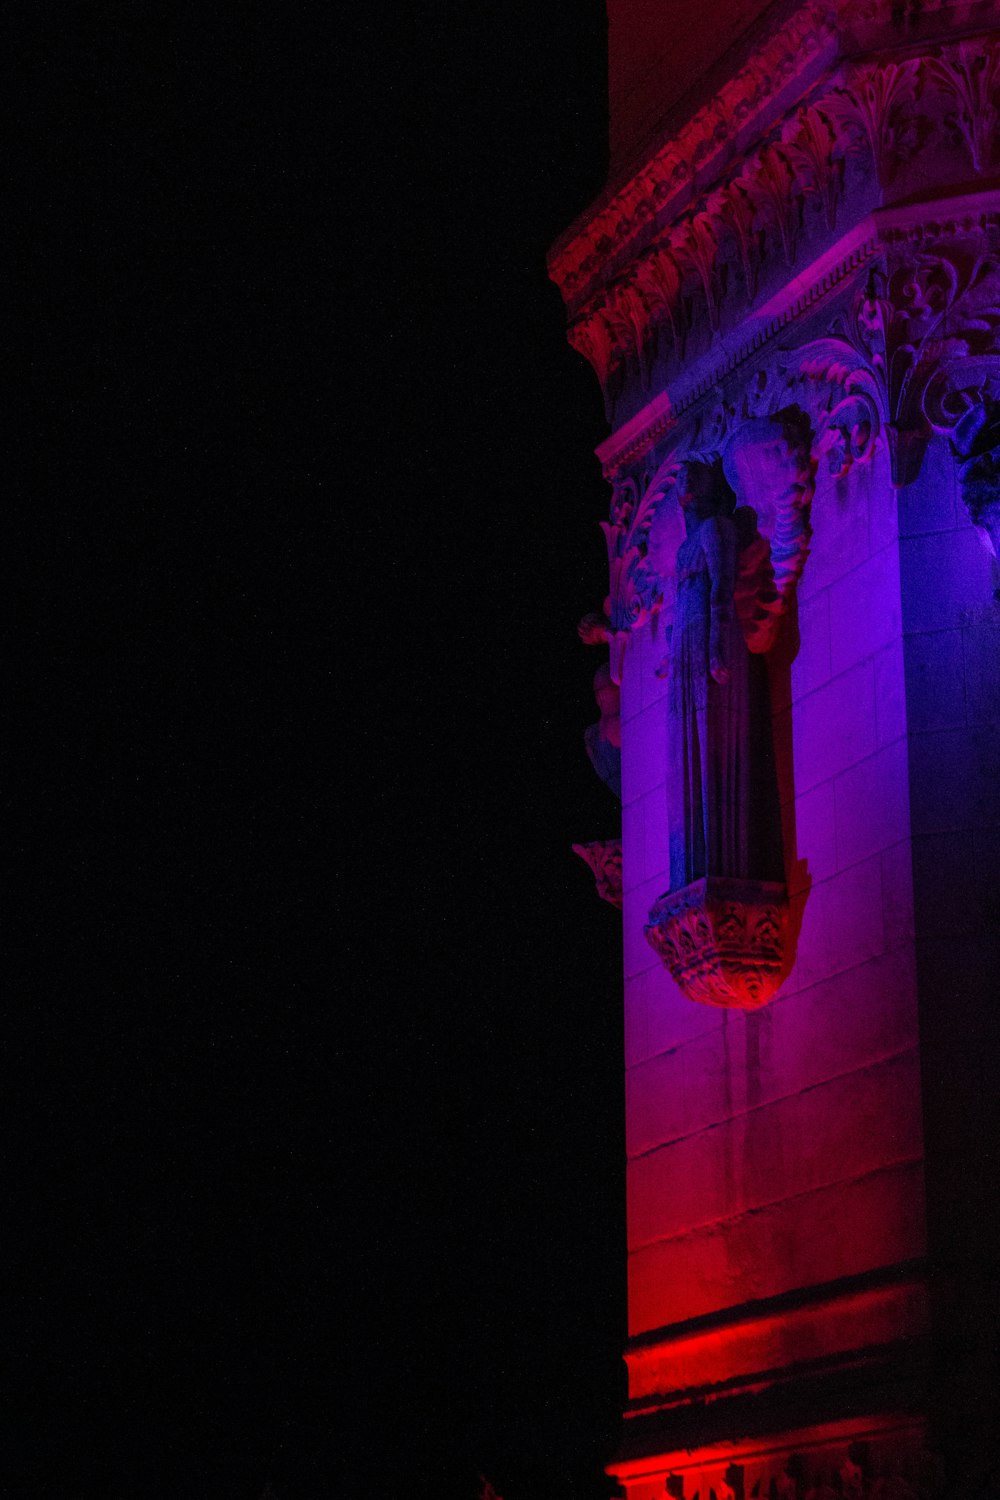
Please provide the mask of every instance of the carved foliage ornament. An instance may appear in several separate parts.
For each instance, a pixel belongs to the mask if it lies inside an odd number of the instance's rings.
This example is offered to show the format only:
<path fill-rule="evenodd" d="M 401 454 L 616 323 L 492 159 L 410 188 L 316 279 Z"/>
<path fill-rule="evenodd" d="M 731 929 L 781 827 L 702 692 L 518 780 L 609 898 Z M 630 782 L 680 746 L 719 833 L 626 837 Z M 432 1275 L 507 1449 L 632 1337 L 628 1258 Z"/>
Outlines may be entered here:
<path fill-rule="evenodd" d="M 622 840 L 606 840 L 572 845 L 573 851 L 587 864 L 594 874 L 598 897 L 620 910 L 622 906 Z"/>
<path fill-rule="evenodd" d="M 662 896 L 651 910 L 645 936 L 688 998 L 702 1003 L 729 1008 L 756 1009 L 776 994 L 784 975 L 787 904 L 784 884 L 727 880 L 711 877 Z"/>
<path fill-rule="evenodd" d="M 727 261 L 739 267 L 738 280 L 747 303 L 754 300 L 769 238 L 790 268 L 796 260 L 798 233 L 807 200 L 818 201 L 830 231 L 835 227 L 845 157 L 860 152 L 869 158 L 881 190 L 891 183 L 897 164 L 913 149 L 919 133 L 933 130 L 944 107 L 944 126 L 963 143 L 975 172 L 987 171 L 992 164 L 1000 114 L 1000 40 L 938 48 L 923 57 L 858 65 L 832 87 L 778 123 L 770 140 L 748 154 L 731 177 L 715 185 L 642 250 L 629 256 L 629 270 L 607 280 L 624 259 L 615 247 L 636 235 L 636 227 L 599 240 L 605 251 L 593 253 L 589 285 L 581 296 L 561 283 L 573 311 L 568 339 L 591 363 L 603 389 L 608 416 L 627 365 L 632 364 L 643 388 L 647 388 L 661 332 L 669 338 L 669 349 L 682 356 L 683 335 L 699 305 L 713 333 L 720 328 L 723 306 L 738 281 L 724 272 Z M 939 101 L 932 117 L 917 114 L 920 99 Z M 641 222 L 662 224 L 662 209 L 652 207 Z"/>
<path fill-rule="evenodd" d="M 878 391 L 889 447 L 892 483 L 897 487 L 912 481 L 918 471 L 925 443 L 932 430 L 950 432 L 973 399 L 975 388 L 1000 355 L 1000 258 L 957 245 L 944 250 L 900 256 L 890 249 L 883 268 L 872 268 L 866 285 L 839 326 L 847 342 L 861 355 Z"/>
<path fill-rule="evenodd" d="M 838 125 L 856 128 L 867 144 L 879 186 L 884 190 L 891 182 L 898 159 L 913 143 L 913 121 L 910 107 L 915 101 L 919 84 L 921 62 L 916 58 L 897 63 L 891 62 L 862 66 L 854 71 L 848 84 L 830 97 L 827 107 L 831 118 Z"/>
<path fill-rule="evenodd" d="M 626 245 L 675 200 L 681 211 L 685 194 L 689 196 L 695 168 L 704 176 L 710 160 L 734 154 L 734 141 L 779 86 L 806 69 L 835 33 L 827 0 L 811 0 L 769 35 L 744 69 L 725 82 L 714 99 L 682 126 L 674 138 L 604 207 L 577 232 L 563 241 L 550 256 L 550 273 L 568 301 L 578 303 L 615 249 Z"/>
<path fill-rule="evenodd" d="M 985 173 L 992 166 L 998 119 L 997 98 L 1000 91 L 1000 45 L 984 46 L 980 43 L 964 42 L 954 49 L 942 50 L 924 60 L 924 77 L 952 102 L 955 110 L 947 116 L 947 122 L 964 142 L 976 174 Z"/>
<path fill-rule="evenodd" d="M 625 477 L 614 485 L 608 522 L 601 523 L 607 547 L 609 570 L 610 625 L 613 635 L 618 641 L 643 625 L 657 610 L 662 600 L 662 580 L 649 559 L 649 530 L 657 510 L 676 473 L 679 459 L 672 456 L 650 471 L 646 470 L 637 477 Z"/>
<path fill-rule="evenodd" d="M 837 358 L 809 345 L 810 374 L 790 373 L 787 364 L 777 368 L 747 395 L 739 422 L 729 408 L 717 408 L 688 429 L 683 443 L 674 434 L 665 453 L 614 482 L 609 521 L 602 523 L 609 563 L 608 638 L 615 680 L 620 680 L 623 653 L 628 636 L 658 612 L 673 588 L 672 564 L 682 533 L 674 498 L 675 481 L 682 463 L 696 455 L 711 463 L 727 443 L 736 469 L 744 467 L 751 453 L 760 449 L 759 437 L 742 445 L 737 433 L 743 424 L 801 404 L 805 411 L 787 411 L 779 442 L 788 450 L 747 497 L 757 511 L 760 530 L 771 545 L 777 588 L 777 613 L 785 609 L 808 550 L 808 509 L 814 486 L 816 463 L 821 454 L 845 472 L 852 462 L 869 460 L 878 432 L 878 407 L 867 388 L 858 353 L 844 343 Z M 654 522 L 660 530 L 657 548 L 651 554 L 650 537 Z M 747 482 L 734 473 L 734 483 L 741 489 Z"/>
<path fill-rule="evenodd" d="M 779 350 L 766 368 L 757 372 L 742 398 L 739 417 L 731 405 L 718 404 L 672 434 L 673 453 L 660 463 L 656 484 L 620 475 L 613 482 L 619 499 L 612 504 L 609 558 L 613 549 L 612 597 L 619 599 L 615 630 L 628 632 L 658 608 L 664 585 L 645 565 L 645 542 L 656 508 L 669 487 L 683 447 L 718 448 L 739 421 L 796 406 L 809 415 L 814 431 L 812 457 L 839 478 L 855 463 L 869 463 L 882 437 L 889 448 L 892 483 L 897 487 L 913 480 L 931 432 L 950 434 L 967 409 L 982 399 L 983 392 L 1000 393 L 1000 254 L 984 251 L 981 229 L 975 239 L 943 244 L 934 235 L 965 228 L 955 224 L 927 228 L 928 249 L 913 249 L 904 233 L 895 234 L 844 312 L 833 319 L 829 335 L 789 350 Z M 641 514 L 632 502 L 642 493 Z M 766 514 L 761 527 L 771 537 Z M 992 220 L 983 227 L 992 234 Z"/>
<path fill-rule="evenodd" d="M 759 372 L 746 397 L 746 410 L 754 416 L 793 406 L 809 414 L 813 429 L 812 458 L 836 478 L 843 478 L 854 464 L 867 465 L 874 457 L 883 427 L 883 405 L 877 379 L 858 350 L 846 340 L 830 337 L 807 342 L 793 351 L 780 351 L 768 368 Z"/>

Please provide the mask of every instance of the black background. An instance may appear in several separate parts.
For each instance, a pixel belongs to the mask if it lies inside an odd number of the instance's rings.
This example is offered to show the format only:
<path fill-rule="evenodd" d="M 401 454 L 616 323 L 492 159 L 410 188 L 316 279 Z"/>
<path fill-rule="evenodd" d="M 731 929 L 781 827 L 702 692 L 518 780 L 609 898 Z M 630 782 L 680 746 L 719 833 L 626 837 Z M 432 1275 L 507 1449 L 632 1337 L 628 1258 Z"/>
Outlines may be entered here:
<path fill-rule="evenodd" d="M 24 1458 L 8 1461 L 3 1494 L 169 1497 L 474 1496 L 482 1471 L 508 1500 L 606 1496 L 622 1395 L 624 1217 L 619 926 L 569 844 L 617 832 L 617 809 L 582 752 L 597 656 L 577 643 L 574 623 L 607 589 L 599 521 L 608 498 L 592 449 L 606 431 L 595 377 L 565 342 L 562 302 L 544 272 L 546 247 L 600 190 L 606 159 L 606 23 L 598 0 L 318 13 L 290 4 L 222 19 L 214 6 L 53 11 L 17 59 L 30 187 L 29 268 L 41 270 L 28 379 L 40 521 L 15 549 L 27 568 L 13 595 L 39 659 L 11 703 L 30 732 L 42 796 L 13 851 L 50 850 L 24 911 L 33 968 L 9 1049 L 16 1107 L 7 1155 L 28 1206 L 8 1236 L 24 1335 L 6 1381 Z"/>

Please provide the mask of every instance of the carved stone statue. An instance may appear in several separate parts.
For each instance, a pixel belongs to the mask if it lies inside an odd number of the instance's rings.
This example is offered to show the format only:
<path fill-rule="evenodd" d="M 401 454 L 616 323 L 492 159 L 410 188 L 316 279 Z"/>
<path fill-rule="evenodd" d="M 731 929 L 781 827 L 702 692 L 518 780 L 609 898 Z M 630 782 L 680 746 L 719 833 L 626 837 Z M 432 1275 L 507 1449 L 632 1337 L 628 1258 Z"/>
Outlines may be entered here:
<path fill-rule="evenodd" d="M 808 509 L 814 471 L 804 430 L 794 413 L 779 418 L 748 420 L 731 436 L 722 459 L 713 454 L 689 454 L 678 469 L 675 490 L 686 533 L 672 562 L 663 557 L 672 523 L 668 514 L 650 527 L 648 553 L 654 567 L 675 572 L 676 590 L 670 647 L 660 671 L 667 676 L 667 797 L 670 887 L 651 910 L 646 935 L 688 997 L 712 1004 L 752 1009 L 774 995 L 782 976 L 787 901 L 766 656 L 801 572 L 809 546 Z M 755 507 L 736 505 L 736 490 L 748 498 L 760 497 L 772 542 L 760 533 Z"/>
<path fill-rule="evenodd" d="M 735 498 L 722 473 L 721 464 L 694 458 L 681 465 L 675 489 L 687 532 L 676 557 L 677 593 L 667 669 L 668 754 L 667 795 L 670 836 L 670 887 L 675 891 L 707 876 L 778 881 L 784 877 L 766 667 L 762 657 L 749 650 L 735 601 L 740 557 L 750 555 L 758 573 L 767 550 L 758 533 L 753 510 L 735 507 Z"/>
<path fill-rule="evenodd" d="M 605 663 L 598 668 L 593 681 L 594 694 L 600 713 L 599 721 L 587 727 L 584 736 L 587 753 L 597 775 L 620 801 L 621 795 L 621 752 L 620 689 L 612 679 L 609 666 Z"/>

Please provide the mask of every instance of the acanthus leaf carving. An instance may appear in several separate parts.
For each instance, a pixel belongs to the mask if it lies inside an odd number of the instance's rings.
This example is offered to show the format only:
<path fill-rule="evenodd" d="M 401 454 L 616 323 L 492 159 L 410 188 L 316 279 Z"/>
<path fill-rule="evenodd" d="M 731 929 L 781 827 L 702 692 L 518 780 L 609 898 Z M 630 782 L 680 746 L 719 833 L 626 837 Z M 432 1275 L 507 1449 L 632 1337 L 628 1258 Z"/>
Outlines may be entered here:
<path fill-rule="evenodd" d="M 1000 402 L 987 394 L 984 399 L 969 408 L 956 425 L 951 444 L 953 453 L 958 463 L 959 490 L 972 522 L 995 558 L 1000 559 Z M 1000 598 L 1000 589 L 994 596 Z"/>
<path fill-rule="evenodd" d="M 636 275 L 645 297 L 647 307 L 654 318 L 662 318 L 669 328 L 674 351 L 682 353 L 682 325 L 680 315 L 680 305 L 683 277 L 676 258 L 667 245 L 659 244 L 638 262 Z"/>
<path fill-rule="evenodd" d="M 672 457 L 659 466 L 652 476 L 644 475 L 642 483 L 634 477 L 620 478 L 614 486 L 609 521 L 600 523 L 607 545 L 609 568 L 609 617 L 611 638 L 621 640 L 648 620 L 658 609 L 662 599 L 662 582 L 648 555 L 649 532 L 659 506 L 677 466 L 677 459 Z"/>
<path fill-rule="evenodd" d="M 678 244 L 680 253 L 696 272 L 704 294 L 710 326 L 713 332 L 719 331 L 719 307 L 721 291 L 717 266 L 718 245 L 713 222 L 713 215 L 706 210 L 692 216 Z"/>
<path fill-rule="evenodd" d="M 786 263 L 790 266 L 794 263 L 799 200 L 794 190 L 794 175 L 786 154 L 775 145 L 769 145 L 762 150 L 753 168 L 743 175 L 742 180 L 751 197 L 759 208 L 766 222 L 775 228 L 779 235 Z"/>
<path fill-rule="evenodd" d="M 670 329 L 670 353 L 681 359 L 691 323 L 692 288 L 700 288 L 709 330 L 718 334 L 725 318 L 738 313 L 731 294 L 738 283 L 748 305 L 756 301 L 766 235 L 779 238 L 787 265 L 795 264 L 809 201 L 818 207 L 831 231 L 836 225 L 848 154 L 861 150 L 872 158 L 879 183 L 884 190 L 918 129 L 942 129 L 942 95 L 957 105 L 949 126 L 965 139 L 973 164 L 985 170 L 992 163 L 1000 106 L 1000 40 L 935 49 L 932 54 L 863 64 L 836 76 L 775 125 L 772 138 L 697 200 L 698 183 L 689 163 L 677 149 L 658 158 L 642 172 L 646 207 L 596 240 L 589 273 L 608 275 L 603 289 L 570 324 L 570 341 L 587 355 L 600 377 L 609 413 L 617 398 L 617 385 L 628 379 L 627 362 L 634 357 L 641 389 L 649 388 L 660 329 Z M 662 224 L 662 201 L 681 213 L 678 184 L 684 182 L 686 215 L 658 234 L 626 269 L 622 263 L 622 247 L 632 243 L 640 222 Z M 890 427 L 886 435 L 897 456 L 911 443 L 912 433 Z M 929 112 L 916 103 L 930 92 L 939 96 Z M 741 276 L 728 276 L 738 260 Z M 669 169 L 669 184 L 658 174 Z"/>
<path fill-rule="evenodd" d="M 609 310 L 620 335 L 620 344 L 626 350 L 634 350 L 637 359 L 642 389 L 648 389 L 650 373 L 649 346 L 652 329 L 647 306 L 640 288 L 634 276 L 629 279 L 615 284 L 609 296 Z"/>
<path fill-rule="evenodd" d="M 963 42 L 956 49 L 942 50 L 923 59 L 924 79 L 935 84 L 956 106 L 955 112 L 948 116 L 948 122 L 965 144 L 975 172 L 986 173 L 992 164 L 998 120 L 997 97 L 1000 86 L 1000 45 Z"/>
<path fill-rule="evenodd" d="M 606 417 L 611 420 L 611 374 L 620 361 L 620 348 L 616 337 L 614 321 L 602 306 L 595 306 L 569 326 L 568 335 L 569 343 L 588 360 L 597 375 L 604 399 Z"/>
<path fill-rule="evenodd" d="M 887 269 L 871 268 L 865 290 L 855 298 L 846 323 L 849 341 L 863 354 L 879 386 L 885 415 L 893 484 L 897 487 L 914 479 L 932 424 L 927 411 L 928 396 L 944 370 L 974 354 L 996 354 L 1000 315 L 1000 268 L 995 258 L 956 249 L 948 255 L 920 252 L 897 264 L 887 255 Z"/>
<path fill-rule="evenodd" d="M 808 0 L 796 13 L 773 26 L 738 74 L 725 83 L 714 100 L 687 120 L 674 137 L 660 146 L 652 160 L 573 234 L 565 238 L 550 254 L 550 273 L 568 301 L 577 305 L 586 298 L 608 254 L 628 243 L 669 205 L 674 221 L 688 208 L 696 173 L 706 183 L 706 172 L 723 170 L 727 154 L 733 159 L 733 143 L 751 120 L 765 109 L 772 95 L 810 67 L 815 56 L 836 34 L 836 17 L 827 0 Z"/>
<path fill-rule="evenodd" d="M 790 165 L 805 188 L 818 196 L 822 205 L 826 224 L 831 231 L 835 228 L 838 196 L 842 181 L 843 160 L 835 154 L 836 134 L 829 118 L 818 106 L 804 106 L 793 119 L 787 122 L 782 134 L 782 149 Z"/>
<path fill-rule="evenodd" d="M 1000 397 L 1000 260 L 957 244 L 945 253 L 905 253 L 890 246 L 827 336 L 779 353 L 745 393 L 740 412 L 724 399 L 700 412 L 682 433 L 675 428 L 659 467 L 622 469 L 615 478 L 610 518 L 604 525 L 610 576 L 608 641 L 617 680 L 627 637 L 669 602 L 673 585 L 670 567 L 649 557 L 649 533 L 655 516 L 686 452 L 719 453 L 742 421 L 799 410 L 812 423 L 809 463 L 823 462 L 831 474 L 841 478 L 853 464 L 867 464 L 883 440 L 889 448 L 892 481 L 897 487 L 913 478 L 931 431 L 951 432 L 964 412 L 987 391 Z M 808 549 L 808 505 L 782 504 L 773 510 L 764 505 L 759 523 L 772 548 L 779 596 L 790 595 Z M 678 307 L 682 273 L 674 255 L 664 250 L 662 263 L 667 297 Z M 648 270 L 643 300 L 648 312 L 653 307 Z M 804 464 L 800 492 L 812 493 Z"/>
<path fill-rule="evenodd" d="M 754 253 L 757 244 L 756 211 L 753 200 L 745 184 L 738 179 L 725 188 L 719 190 L 707 200 L 706 209 L 733 238 L 739 256 L 747 302 L 752 303 L 757 291 L 757 269 Z"/>
<path fill-rule="evenodd" d="M 910 107 L 915 101 L 919 80 L 920 60 L 913 58 L 904 61 L 869 64 L 858 68 L 843 88 L 836 90 L 828 107 L 835 122 L 853 129 L 868 143 L 879 188 L 884 191 L 892 180 L 898 159 L 909 144 Z"/>
<path fill-rule="evenodd" d="M 843 477 L 855 463 L 863 465 L 872 460 L 882 433 L 884 418 L 881 394 L 877 380 L 859 351 L 845 340 L 829 337 L 808 342 L 786 352 L 766 371 L 760 373 L 757 386 L 747 394 L 747 413 L 761 415 L 794 405 L 807 411 L 813 426 L 812 460 L 817 464 L 825 458 L 828 471 L 836 478 Z"/>

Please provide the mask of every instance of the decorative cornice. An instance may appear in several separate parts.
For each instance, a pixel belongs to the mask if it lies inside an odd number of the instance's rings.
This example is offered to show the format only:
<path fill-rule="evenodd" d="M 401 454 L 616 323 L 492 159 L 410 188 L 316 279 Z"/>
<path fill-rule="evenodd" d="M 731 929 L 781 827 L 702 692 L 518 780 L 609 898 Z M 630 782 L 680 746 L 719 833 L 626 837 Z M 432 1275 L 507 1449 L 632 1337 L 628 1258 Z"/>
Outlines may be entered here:
<path fill-rule="evenodd" d="M 872 216 L 853 229 L 803 273 L 795 277 L 754 316 L 742 324 L 736 337 L 722 338 L 709 355 L 687 368 L 673 385 L 598 446 L 595 452 L 609 481 L 646 455 L 704 398 L 714 393 L 725 379 L 762 352 L 792 323 L 864 267 L 879 250 L 875 220 Z"/>
<path fill-rule="evenodd" d="M 812 0 L 789 18 L 784 18 L 765 36 L 744 67 L 719 90 L 717 96 L 686 121 L 631 179 L 562 236 L 549 254 L 549 272 L 570 305 L 578 303 L 611 260 L 625 254 L 643 232 L 676 219 L 703 183 L 713 180 L 747 143 L 747 136 L 765 130 L 768 111 L 784 108 L 786 99 L 833 60 L 838 35 L 834 7 L 826 0 Z"/>
<path fill-rule="evenodd" d="M 1000 200 L 996 191 L 948 196 L 937 201 L 875 210 L 741 324 L 735 336 L 722 336 L 708 354 L 688 367 L 644 408 L 595 449 L 605 475 L 611 482 L 646 455 L 740 368 L 756 361 L 786 328 L 839 290 L 847 278 L 855 277 L 885 252 L 915 251 L 943 241 L 1000 231 Z M 888 409 L 885 420 L 895 420 Z"/>
<path fill-rule="evenodd" d="M 763 35 L 746 61 L 698 111 L 679 122 L 624 183 L 610 189 L 555 243 L 548 257 L 549 272 L 574 316 L 601 283 L 616 275 L 641 247 L 681 218 L 747 159 L 752 146 L 773 133 L 780 177 L 787 166 L 800 182 L 814 173 L 813 189 L 821 195 L 832 228 L 832 183 L 824 153 L 828 129 L 865 137 L 881 186 L 889 183 L 917 95 L 925 88 L 938 93 L 955 106 L 947 125 L 965 140 L 975 172 L 987 171 L 992 161 L 997 116 L 995 98 L 1000 66 L 996 49 L 980 41 L 941 45 L 963 28 L 983 24 L 982 7 L 965 0 L 810 0 L 791 12 L 771 10 Z M 923 56 L 852 62 L 847 82 L 832 77 L 839 59 L 855 56 L 859 37 L 882 49 L 915 43 L 939 15 L 949 30 L 935 45 L 925 38 Z M 809 104 L 810 96 L 826 78 L 826 102 Z"/>
<path fill-rule="evenodd" d="M 727 323 L 745 329 L 764 266 L 782 262 L 792 267 L 801 252 L 808 203 L 814 203 L 829 231 L 835 227 L 849 158 L 868 164 L 862 199 L 877 203 L 921 140 L 923 160 L 935 134 L 950 153 L 957 142 L 976 174 L 993 169 L 1000 104 L 1000 39 L 995 37 L 927 47 L 918 55 L 847 61 L 826 72 L 775 115 L 716 176 L 702 172 L 684 200 L 663 190 L 668 158 L 661 152 L 637 174 L 627 192 L 648 194 L 642 212 L 617 198 L 582 230 L 572 244 L 589 247 L 572 274 L 566 273 L 564 252 L 557 252 L 550 268 L 568 303 L 568 339 L 592 364 L 604 392 L 609 421 L 622 386 L 648 390 L 656 358 L 683 362 L 689 329 L 701 322 L 717 344 Z M 817 7 L 808 6 L 796 14 L 819 24 Z M 617 203 L 621 216 L 614 225 L 604 221 Z"/>

